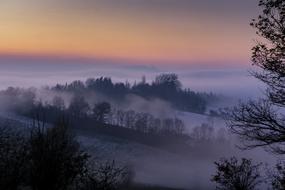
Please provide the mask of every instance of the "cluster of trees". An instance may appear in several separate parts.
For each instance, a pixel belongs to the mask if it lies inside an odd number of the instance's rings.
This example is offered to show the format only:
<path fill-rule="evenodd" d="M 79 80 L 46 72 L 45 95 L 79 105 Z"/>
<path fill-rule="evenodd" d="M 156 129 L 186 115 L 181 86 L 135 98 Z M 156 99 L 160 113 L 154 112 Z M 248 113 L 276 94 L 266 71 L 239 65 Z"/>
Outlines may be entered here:
<path fill-rule="evenodd" d="M 91 106 L 86 100 L 84 96 L 76 94 L 72 97 L 68 106 L 62 97 L 58 96 L 54 96 L 50 102 L 46 102 L 44 103 L 36 99 L 35 89 L 22 89 L 9 87 L 7 90 L 1 92 L 0 97 L 7 100 L 7 109 L 19 114 L 33 118 L 37 112 L 44 113 L 45 119 L 49 122 L 55 122 L 59 116 L 69 117 L 73 121 L 88 119 L 93 120 L 95 124 L 108 124 L 128 128 L 142 133 L 169 136 L 180 136 L 184 134 L 185 128 L 184 122 L 180 118 L 172 117 L 158 118 L 148 113 L 139 113 L 132 110 L 125 111 L 123 110 L 113 109 L 108 102 L 98 102 Z"/>
<path fill-rule="evenodd" d="M 127 95 L 134 94 L 144 98 L 149 99 L 158 98 L 168 102 L 174 107 L 178 109 L 183 111 L 187 111 L 199 113 L 204 113 L 208 102 L 213 102 L 218 100 L 218 97 L 213 94 L 201 93 L 197 93 L 188 89 L 183 89 L 178 77 L 176 74 L 161 74 L 155 78 L 155 79 L 151 84 L 147 83 L 145 77 L 143 77 L 142 81 L 138 83 L 132 85 L 128 82 L 124 83 L 113 83 L 111 78 L 105 77 L 101 77 L 96 79 L 92 78 L 86 80 L 86 82 L 79 81 L 75 81 L 69 84 L 62 85 L 58 84 L 50 89 L 58 92 L 83 93 L 87 93 L 94 92 L 102 95 L 109 98 L 116 100 L 122 101 Z"/>
<path fill-rule="evenodd" d="M 109 120 L 107 121 L 111 124 L 120 126 L 135 130 L 143 133 L 147 133 L 159 135 L 172 136 L 179 136 L 184 135 L 185 130 L 185 126 L 184 122 L 180 119 L 175 117 L 176 118 L 169 118 L 171 117 L 163 118 L 158 118 L 148 113 L 138 113 L 132 110 L 125 111 L 121 110 L 115 110 L 109 115 Z"/>
<path fill-rule="evenodd" d="M 0 95 L 1 109 L 19 113 L 19 114 L 23 114 L 29 112 L 34 107 L 36 100 L 36 89 L 32 88 L 28 89 L 25 89 L 10 87 L 5 90 L 1 91 L 0 90 Z"/>
<path fill-rule="evenodd" d="M 1 97 L 9 98 L 9 108 L 14 112 L 25 115 L 25 116 L 34 117 L 35 113 L 40 112 L 46 114 L 46 121 L 53 122 L 60 116 L 65 116 L 70 118 L 74 121 L 79 120 L 90 119 L 97 123 L 105 124 L 122 127 L 137 131 L 141 133 L 168 136 L 185 136 L 185 125 L 183 121 L 176 117 L 169 117 L 159 118 L 147 113 L 136 112 L 133 110 L 123 110 L 112 108 L 109 102 L 102 102 L 96 103 L 92 106 L 87 102 L 84 96 L 76 94 L 72 97 L 68 106 L 67 107 L 66 102 L 61 96 L 56 96 L 49 102 L 43 103 L 40 101 L 36 100 L 35 89 L 22 89 L 9 87 L 7 90 L 1 92 L 0 98 Z M 225 142 L 227 139 L 227 133 L 223 128 L 216 132 L 211 122 L 204 123 L 200 126 L 195 127 L 190 135 L 191 139 L 196 142 L 212 142 L 216 141 Z"/>
<path fill-rule="evenodd" d="M 49 115 L 56 113 L 61 113 L 61 115 L 70 115 L 72 118 L 72 120 L 81 119 L 85 119 L 87 118 L 92 120 L 96 123 L 106 124 L 113 125 L 126 128 L 137 131 L 142 133 L 151 134 L 172 136 L 176 136 L 183 135 L 185 128 L 184 122 L 178 118 L 158 118 L 148 113 L 139 113 L 132 110 L 125 111 L 123 110 L 112 109 L 111 105 L 107 102 L 103 102 L 95 103 L 93 107 L 89 106 L 89 105 L 83 96 L 79 96 L 75 95 L 72 99 L 69 106 L 66 109 L 61 98 L 56 96 L 54 99 L 53 104 L 47 104 L 45 105 L 39 104 L 35 106 L 35 110 L 38 111 L 38 109 L 42 110 Z"/>
<path fill-rule="evenodd" d="M 69 130 L 66 122 L 59 122 L 52 127 L 47 127 L 42 122 L 38 122 L 38 124 L 32 127 L 30 132 L 18 130 L 16 126 L 0 126 L 0 189 L 11 190 L 27 189 L 36 190 L 92 190 L 96 189 L 103 190 L 113 190 L 121 188 L 125 189 L 130 185 L 133 173 L 128 168 L 116 165 L 115 162 L 108 162 L 97 164 L 93 164 L 91 157 L 81 149 L 79 144 Z"/>
<path fill-rule="evenodd" d="M 139 113 L 132 110 L 128 110 L 126 111 L 122 110 L 112 109 L 110 103 L 106 102 L 95 103 L 92 109 L 85 100 L 83 96 L 74 96 L 69 106 L 65 111 L 70 114 L 74 117 L 84 117 L 93 119 L 98 122 L 123 127 L 141 132 L 142 133 L 147 133 L 159 135 L 176 136 L 183 135 L 185 128 L 184 122 L 180 119 L 175 117 L 176 118 L 165 117 L 167 118 L 159 118 L 155 117 L 151 114 L 147 113 Z M 60 97 L 56 97 L 57 100 Z"/>
<path fill-rule="evenodd" d="M 199 126 L 194 127 L 190 135 L 191 139 L 195 142 L 200 143 L 210 143 L 217 142 L 224 143 L 230 141 L 228 131 L 224 128 L 215 129 L 215 128 L 212 124 L 208 123 L 203 123 Z"/>

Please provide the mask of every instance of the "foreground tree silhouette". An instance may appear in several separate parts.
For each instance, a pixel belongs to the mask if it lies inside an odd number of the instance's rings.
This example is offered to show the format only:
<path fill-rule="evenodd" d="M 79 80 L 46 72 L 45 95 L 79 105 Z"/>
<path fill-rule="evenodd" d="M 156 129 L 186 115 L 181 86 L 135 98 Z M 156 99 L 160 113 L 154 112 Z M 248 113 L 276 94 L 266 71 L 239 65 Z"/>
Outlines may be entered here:
<path fill-rule="evenodd" d="M 115 162 L 107 162 L 102 165 L 100 160 L 92 160 L 88 153 L 82 150 L 79 143 L 71 132 L 68 123 L 64 118 L 60 120 L 52 126 L 46 124 L 40 120 L 40 114 L 38 113 L 35 118 L 33 125 L 29 128 L 24 128 L 18 123 L 9 122 L 5 123 L 0 122 L 0 190 L 17 190 L 21 189 L 34 190 L 91 190 L 95 189 L 100 190 L 115 190 L 130 184 L 132 178 L 130 177 L 131 171 L 126 167 L 119 165 L 115 165 Z M 96 165 L 92 164 L 96 161 Z"/>
<path fill-rule="evenodd" d="M 35 129 L 33 131 L 29 140 L 30 147 L 29 160 L 29 169 L 30 177 L 29 186 L 34 190 L 65 190 L 69 188 L 74 182 L 78 176 L 85 172 L 85 165 L 89 156 L 85 152 L 81 151 L 78 143 L 68 130 L 68 125 L 64 122 L 58 122 L 55 127 L 49 128 L 39 126 Z"/>
<path fill-rule="evenodd" d="M 124 189 L 128 189 L 132 184 L 133 177 L 133 173 L 128 167 L 124 167 L 116 165 L 114 160 L 111 162 L 107 161 L 108 162 L 97 164 L 89 164 L 89 168 L 83 176 L 83 180 L 81 180 L 81 182 L 76 188 L 76 189 L 81 190 L 109 190 Z"/>
<path fill-rule="evenodd" d="M 8 126 L 1 126 L 0 129 L 0 189 L 11 190 L 17 190 L 19 186 L 23 186 L 26 182 L 28 154 L 28 145 L 26 140 L 17 130 L 13 130 Z"/>
<path fill-rule="evenodd" d="M 230 115 L 230 120 L 229 125 L 232 132 L 236 134 L 244 140 L 245 148 L 264 147 L 274 153 L 279 154 L 285 154 L 285 118 L 284 114 L 285 104 L 285 0 L 260 0 L 259 5 L 263 10 L 262 14 L 250 24 L 257 30 L 258 35 L 263 38 L 266 43 L 259 42 L 253 49 L 252 60 L 254 65 L 260 68 L 258 72 L 253 72 L 253 75 L 258 79 L 267 85 L 267 90 L 264 98 L 263 98 L 258 101 L 251 101 L 246 104 L 242 104 L 238 107 L 236 107 Z"/>
<path fill-rule="evenodd" d="M 274 171 L 269 173 L 269 177 L 271 178 L 271 182 L 272 188 L 274 190 L 284 190 L 285 188 L 285 164 L 284 162 L 280 162 L 276 164 Z"/>
<path fill-rule="evenodd" d="M 257 187 L 261 182 L 260 178 L 259 171 L 260 164 L 254 165 L 253 165 L 251 160 L 245 159 L 243 158 L 240 163 L 235 157 L 230 158 L 232 159 L 226 160 L 228 159 L 223 159 L 222 158 L 220 162 L 215 162 L 215 164 L 217 168 L 217 173 L 212 177 L 212 181 L 216 183 L 217 183 L 217 185 L 216 189 L 221 190 L 255 190 Z"/>

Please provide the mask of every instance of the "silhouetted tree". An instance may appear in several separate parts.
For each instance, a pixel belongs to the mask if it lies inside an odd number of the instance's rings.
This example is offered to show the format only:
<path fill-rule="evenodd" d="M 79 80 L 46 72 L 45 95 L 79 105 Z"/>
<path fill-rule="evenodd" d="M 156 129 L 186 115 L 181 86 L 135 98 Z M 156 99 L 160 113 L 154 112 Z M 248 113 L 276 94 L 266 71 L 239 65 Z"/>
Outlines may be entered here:
<path fill-rule="evenodd" d="M 155 79 L 154 84 L 158 86 L 160 86 L 171 91 L 173 90 L 175 91 L 180 90 L 182 86 L 181 83 L 178 78 L 178 75 L 173 73 L 169 73 L 171 74 L 164 74 L 158 75 Z"/>
<path fill-rule="evenodd" d="M 128 128 L 134 129 L 135 123 L 135 111 L 131 110 L 130 110 L 126 112 L 125 117 L 125 126 Z"/>
<path fill-rule="evenodd" d="M 29 159 L 30 185 L 33 190 L 67 190 L 74 182 L 76 178 L 84 172 L 85 165 L 88 158 L 87 154 L 80 150 L 80 147 L 74 136 L 69 133 L 67 122 L 60 122 L 54 126 L 50 128 L 42 127 L 37 127 L 32 131 L 31 136 L 29 140 L 30 148 Z"/>
<path fill-rule="evenodd" d="M 11 190 L 16 190 L 20 187 L 25 185 L 27 181 L 26 174 L 27 176 L 27 167 L 29 150 L 27 142 L 23 135 L 15 129 L 11 129 L 11 126 L 1 126 L 0 129 L 0 189 Z"/>
<path fill-rule="evenodd" d="M 147 123 L 148 121 L 147 114 L 143 113 L 139 113 L 137 114 L 136 115 L 136 119 L 135 126 L 136 130 L 141 131 L 139 132 L 146 133 L 147 131 Z"/>
<path fill-rule="evenodd" d="M 107 162 L 103 164 L 90 165 L 89 155 L 81 150 L 80 146 L 73 135 L 69 131 L 67 122 L 61 120 L 53 126 L 49 126 L 40 120 L 32 122 L 34 123 L 31 130 L 18 130 L 18 126 L 8 125 L 0 128 L 0 190 L 17 190 L 21 189 L 36 190 L 91 190 L 95 189 L 102 190 L 115 190 L 119 188 L 125 189 L 132 181 L 132 170 L 126 167 L 114 164 L 116 162 Z M 28 132 L 31 132 L 30 137 Z"/>
<path fill-rule="evenodd" d="M 230 115 L 230 120 L 229 125 L 232 131 L 246 141 L 245 148 L 251 148 L 260 146 L 264 147 L 273 152 L 279 154 L 285 154 L 285 118 L 282 114 L 285 107 L 285 1 L 281 0 L 260 0 L 259 5 L 264 10 L 258 19 L 253 21 L 251 25 L 257 30 L 257 34 L 263 38 L 266 43 L 259 42 L 253 49 L 253 53 L 252 58 L 253 64 L 261 68 L 261 72 L 253 72 L 253 75 L 267 85 L 266 96 L 258 101 L 251 101 L 246 104 L 242 104 L 238 107 L 236 107 Z"/>
<path fill-rule="evenodd" d="M 89 105 L 85 100 L 83 96 L 75 95 L 72 99 L 69 106 L 68 110 L 70 114 L 76 117 L 85 117 L 87 113 L 89 110 Z"/>
<path fill-rule="evenodd" d="M 281 162 L 277 164 L 275 168 L 275 171 L 271 174 L 270 178 L 272 179 L 272 182 L 271 182 L 273 190 L 284 190 L 285 188 L 285 163 L 283 162 Z"/>
<path fill-rule="evenodd" d="M 132 171 L 127 167 L 120 166 L 116 165 L 114 161 L 110 162 L 106 161 L 108 162 L 103 163 L 91 164 L 91 165 L 83 177 L 83 180 L 78 189 L 87 190 L 96 190 L 94 189 L 103 190 L 116 190 L 120 188 L 124 189 L 125 188 L 129 186 L 132 181 Z"/>
<path fill-rule="evenodd" d="M 175 118 L 174 121 L 175 133 L 178 135 L 182 135 L 183 134 L 185 130 L 185 126 L 184 122 L 180 119 L 179 118 Z"/>
<path fill-rule="evenodd" d="M 117 125 L 121 126 L 125 126 L 124 125 L 125 112 L 122 110 L 117 110 L 116 113 L 116 118 L 117 122 L 116 120 L 117 124 Z"/>
<path fill-rule="evenodd" d="M 160 132 L 162 127 L 162 123 L 161 119 L 157 118 L 155 118 L 153 122 L 154 122 L 153 126 L 154 124 L 154 129 L 152 129 L 156 132 L 154 133 L 159 133 Z"/>
<path fill-rule="evenodd" d="M 215 162 L 215 163 L 217 170 L 216 174 L 212 177 L 212 181 L 216 183 L 217 184 L 216 189 L 221 190 L 255 190 L 262 181 L 259 172 L 259 168 L 261 164 L 255 164 L 257 165 L 252 164 L 252 161 L 244 158 L 239 162 L 235 157 L 230 158 L 232 159 L 226 160 L 228 159 L 223 159 L 222 158 L 220 162 Z"/>
<path fill-rule="evenodd" d="M 161 130 L 164 135 L 172 135 L 174 130 L 174 123 L 173 119 L 169 118 L 165 118 L 167 119 L 163 119 L 162 123 L 162 127 Z"/>
<path fill-rule="evenodd" d="M 114 85 L 111 79 L 112 78 L 104 77 L 99 77 L 101 78 L 93 79 L 94 78 L 87 79 L 87 81 L 85 83 L 88 89 L 95 91 L 98 93 L 101 93 L 107 96 L 111 96 L 112 98 L 112 95 L 116 95 L 116 91 L 114 91 Z M 119 91 L 118 93 L 120 93 Z"/>
<path fill-rule="evenodd" d="M 148 130 L 147 128 L 148 132 L 148 133 L 152 134 L 156 134 L 158 131 L 158 126 L 156 126 L 155 118 L 156 119 L 153 115 L 150 114 L 148 117 Z"/>
<path fill-rule="evenodd" d="M 96 120 L 97 121 L 102 123 L 106 123 L 106 119 L 107 115 L 111 112 L 111 107 L 110 103 L 106 102 L 103 102 L 95 104 L 94 108 L 93 109 L 93 113 L 94 117 Z"/>
<path fill-rule="evenodd" d="M 213 140 L 214 136 L 214 129 L 212 125 L 211 127 L 211 125 L 207 123 L 204 123 L 200 126 L 196 126 L 193 130 L 191 134 L 191 136 L 194 140 L 199 141 L 207 142 L 208 140 L 208 142 L 212 140 Z"/>
<path fill-rule="evenodd" d="M 78 80 L 74 81 L 67 86 L 67 89 L 70 91 L 72 91 L 76 93 L 79 93 L 85 90 L 85 86 L 83 82 Z"/>

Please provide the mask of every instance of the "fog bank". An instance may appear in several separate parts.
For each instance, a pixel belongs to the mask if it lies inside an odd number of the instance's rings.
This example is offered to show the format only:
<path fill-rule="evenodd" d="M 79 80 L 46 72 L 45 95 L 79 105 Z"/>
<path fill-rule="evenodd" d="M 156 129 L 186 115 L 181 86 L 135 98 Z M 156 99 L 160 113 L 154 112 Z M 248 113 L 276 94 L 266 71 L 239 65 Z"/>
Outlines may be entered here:
<path fill-rule="evenodd" d="M 66 83 L 76 80 L 85 80 L 91 77 L 95 78 L 103 76 L 107 77 L 111 77 L 114 81 L 123 82 L 127 81 L 133 83 L 136 81 L 140 81 L 142 76 L 146 76 L 147 82 L 152 81 L 156 75 L 163 73 L 172 72 L 178 74 L 185 88 L 191 88 L 191 90 L 199 91 L 212 92 L 237 98 L 244 97 L 250 97 L 255 96 L 261 92 L 262 86 L 257 80 L 250 76 L 249 71 L 251 68 L 243 66 L 233 66 L 229 64 L 228 66 L 205 66 L 197 64 L 195 66 L 191 65 L 178 65 L 174 64 L 170 65 L 154 64 L 149 63 L 145 65 L 136 63 L 110 60 L 67 59 L 38 57 L 39 58 L 19 57 L 0 57 L 0 81 L 1 79 L 0 89 L 3 89 L 9 86 L 32 87 L 30 86 L 39 87 L 49 85 L 54 85 L 57 83 Z"/>

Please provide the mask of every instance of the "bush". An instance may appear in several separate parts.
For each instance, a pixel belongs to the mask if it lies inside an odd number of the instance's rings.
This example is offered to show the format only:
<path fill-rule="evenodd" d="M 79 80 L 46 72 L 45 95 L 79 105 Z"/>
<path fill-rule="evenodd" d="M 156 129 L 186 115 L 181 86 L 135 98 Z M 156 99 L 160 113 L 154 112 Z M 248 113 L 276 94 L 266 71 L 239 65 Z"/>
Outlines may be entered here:
<path fill-rule="evenodd" d="M 220 162 L 215 162 L 215 164 L 217 168 L 217 173 L 212 177 L 212 181 L 216 183 L 217 184 L 216 189 L 221 190 L 255 190 L 257 187 L 261 182 L 261 177 L 259 173 L 259 168 L 261 164 L 257 164 L 257 165 L 252 164 L 252 161 L 244 158 L 239 162 L 235 157 L 230 158 L 232 159 L 221 159 Z"/>
<path fill-rule="evenodd" d="M 124 167 L 116 165 L 115 161 L 109 162 L 108 161 L 104 163 L 90 164 L 88 169 L 86 171 L 85 175 L 84 175 L 76 189 L 85 190 L 110 190 L 123 189 L 127 188 L 131 185 L 133 176 L 133 172 L 128 167 Z"/>
<path fill-rule="evenodd" d="M 285 163 L 283 162 L 279 162 L 281 163 L 276 164 L 276 168 L 274 173 L 273 173 L 271 177 L 272 179 L 272 183 L 271 181 L 272 187 L 275 190 L 284 190 L 285 188 Z"/>

